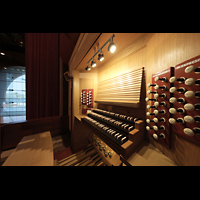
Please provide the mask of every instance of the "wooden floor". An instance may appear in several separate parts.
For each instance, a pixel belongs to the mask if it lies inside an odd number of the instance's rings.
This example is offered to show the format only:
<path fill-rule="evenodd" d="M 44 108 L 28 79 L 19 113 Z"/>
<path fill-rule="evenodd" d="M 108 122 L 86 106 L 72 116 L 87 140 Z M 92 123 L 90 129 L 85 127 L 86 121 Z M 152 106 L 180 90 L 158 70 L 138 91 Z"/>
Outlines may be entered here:
<path fill-rule="evenodd" d="M 146 141 L 143 141 L 143 143 L 135 149 L 135 151 L 132 156 L 128 159 L 128 162 L 133 166 L 177 166 L 176 164 L 156 148 L 153 145 Z"/>
<path fill-rule="evenodd" d="M 153 145 L 146 141 L 143 141 L 143 143 L 135 149 L 135 150 L 133 154 L 128 160 L 129 163 L 133 166 L 177 166 L 176 163 L 175 163 L 163 154 L 156 148 Z M 54 137 L 53 140 L 54 152 L 61 151 L 61 150 L 66 148 L 67 147 L 63 145 L 63 136 L 56 136 L 58 137 Z M 6 151 L 4 153 L 5 155 L 8 151 L 8 154 L 6 157 L 14 150 L 14 149 Z M 3 154 L 2 157 L 4 157 Z M 69 145 L 68 143 L 67 146 Z"/>

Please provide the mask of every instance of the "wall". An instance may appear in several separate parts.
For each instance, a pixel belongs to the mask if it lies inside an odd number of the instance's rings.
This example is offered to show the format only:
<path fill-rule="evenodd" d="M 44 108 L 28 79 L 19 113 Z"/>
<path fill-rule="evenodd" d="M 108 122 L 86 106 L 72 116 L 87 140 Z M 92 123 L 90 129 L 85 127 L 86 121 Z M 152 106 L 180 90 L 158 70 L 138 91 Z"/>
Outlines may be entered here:
<path fill-rule="evenodd" d="M 200 54 L 199 43 L 200 45 L 200 33 L 150 33 L 143 36 L 136 41 L 127 46 L 127 47 L 118 53 L 109 60 L 105 62 L 102 66 L 98 68 L 98 81 L 102 81 L 116 76 L 133 70 L 138 68 L 144 66 L 146 71 L 146 83 L 151 82 L 152 74 L 158 71 L 161 71 L 171 66 L 175 66 L 175 65 Z M 200 165 L 200 160 L 198 156 L 198 152 L 200 152 L 200 147 L 192 143 L 191 143 L 176 135 L 173 135 L 172 142 L 172 148 L 170 149 L 161 145 L 151 138 L 149 138 L 151 142 L 165 154 L 169 157 L 179 165 Z"/>
<path fill-rule="evenodd" d="M 97 90 L 97 86 L 98 78 L 97 74 L 98 70 L 96 69 L 92 69 L 94 70 L 90 73 L 82 73 L 77 70 L 74 70 L 73 73 L 74 80 L 73 83 L 73 104 L 76 106 L 73 106 L 73 111 L 74 115 L 82 115 L 82 109 L 80 100 L 82 89 L 94 89 L 94 98 L 96 98 Z M 95 102 L 93 107 L 96 107 L 96 103 Z"/>

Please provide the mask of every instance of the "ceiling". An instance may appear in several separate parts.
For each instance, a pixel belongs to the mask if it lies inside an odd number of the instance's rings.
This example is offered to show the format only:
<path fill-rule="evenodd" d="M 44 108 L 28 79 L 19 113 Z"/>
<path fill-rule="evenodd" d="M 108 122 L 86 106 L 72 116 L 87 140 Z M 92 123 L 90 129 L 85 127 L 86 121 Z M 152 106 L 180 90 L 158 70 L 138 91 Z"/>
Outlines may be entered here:
<path fill-rule="evenodd" d="M 0 53 L 2 52 L 6 54 L 4 55 L 0 55 L 0 69 L 10 66 L 25 66 L 25 33 L 0 33 Z M 77 41 L 79 37 L 80 33 L 60 33 L 60 45 L 59 43 L 60 49 L 60 55 L 63 61 L 67 64 L 68 64 L 70 58 Z"/>
<path fill-rule="evenodd" d="M 25 64 L 25 33 L 0 33 L 0 52 L 6 53 L 3 55 L 0 54 L 0 69 L 4 67 L 13 66 L 24 66 Z"/>
<path fill-rule="evenodd" d="M 62 59 L 64 63 L 68 64 L 70 58 L 75 46 L 80 34 L 81 33 L 60 33 L 60 56 Z"/>
<path fill-rule="evenodd" d="M 115 36 L 113 39 L 113 41 L 116 45 L 116 52 L 112 53 L 108 52 L 108 48 L 109 44 L 106 45 L 102 50 L 104 54 L 105 59 L 101 62 L 97 60 L 98 56 L 95 56 L 95 59 L 97 63 L 97 67 L 95 68 L 98 68 L 104 64 L 104 63 L 109 61 L 111 58 L 116 57 L 114 58 L 119 57 L 119 59 L 118 60 L 122 58 L 118 56 L 120 51 L 121 52 L 123 51 L 121 50 L 128 51 L 124 54 L 127 55 L 130 53 L 128 52 L 132 52 L 132 45 L 130 48 L 129 45 L 134 43 L 135 42 L 140 38 L 144 37 L 147 33 L 114 33 Z M 85 72 L 90 73 L 93 71 L 86 71 L 85 68 L 88 61 L 94 54 L 94 48 L 98 49 L 97 48 L 97 45 L 98 43 L 100 48 L 113 34 L 113 33 L 102 33 L 92 45 L 90 49 L 84 57 L 75 68 L 81 72 Z M 90 61 L 89 65 L 91 63 Z"/>

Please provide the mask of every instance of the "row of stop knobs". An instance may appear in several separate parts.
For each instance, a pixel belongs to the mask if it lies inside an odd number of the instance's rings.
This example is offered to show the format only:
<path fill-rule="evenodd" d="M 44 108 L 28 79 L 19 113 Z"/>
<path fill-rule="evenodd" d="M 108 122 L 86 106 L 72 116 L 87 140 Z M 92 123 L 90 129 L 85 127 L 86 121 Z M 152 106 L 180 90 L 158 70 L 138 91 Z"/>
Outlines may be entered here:
<path fill-rule="evenodd" d="M 92 104 L 93 96 L 92 91 L 86 92 L 87 91 L 83 91 L 81 94 L 81 102 L 82 104 L 91 105 Z"/>
<path fill-rule="evenodd" d="M 173 103 L 178 102 L 182 104 L 186 104 L 184 106 L 185 110 L 183 108 L 178 108 L 177 110 L 174 108 L 170 108 L 169 111 L 171 114 L 175 114 L 177 112 L 183 115 L 184 115 L 186 110 L 190 111 L 195 110 L 199 110 L 200 108 L 200 104 L 198 104 L 192 105 L 191 103 L 187 103 L 187 101 L 183 98 L 176 99 L 175 97 L 171 97 L 169 100 L 170 103 Z M 195 122 L 200 123 L 200 116 L 198 115 L 194 116 L 194 117 L 187 115 L 183 117 L 185 118 L 179 118 L 175 119 L 173 118 L 169 118 L 169 123 L 172 124 L 178 123 L 182 124 L 189 123 L 193 123 Z M 190 90 L 188 91 L 183 87 L 177 88 L 172 86 L 169 90 L 170 93 L 173 93 L 178 92 L 183 94 L 187 98 L 191 98 L 193 97 L 200 98 L 200 91 L 196 91 L 196 92 Z M 154 108 L 156 109 L 159 105 L 166 106 L 166 103 L 163 101 L 159 103 L 157 100 L 158 97 L 165 98 L 166 98 L 166 93 L 158 94 L 157 91 L 152 91 L 148 90 L 146 94 L 154 94 L 154 98 L 152 99 L 147 98 L 144 100 L 148 101 L 150 100 L 155 102 L 153 106 L 147 105 L 147 109 Z M 196 86 L 200 86 L 200 79 L 195 80 L 194 78 L 188 78 L 182 77 L 178 78 L 174 76 L 169 79 L 169 83 L 173 83 L 176 81 L 180 83 L 185 83 L 187 86 L 195 84 Z M 194 127 L 193 129 L 187 128 L 184 129 L 184 133 L 189 136 L 193 136 L 195 133 L 199 135 L 200 133 L 200 128 L 198 127 Z M 164 91 L 168 90 L 166 85 L 160 86 L 156 84 L 150 84 L 150 83 L 146 86 L 150 87 L 153 86 L 156 90 L 160 89 Z M 160 113 L 165 114 L 166 114 L 166 110 L 157 111 L 159 110 L 154 110 L 153 113 L 147 112 L 147 116 L 153 115 L 156 116 Z M 155 118 L 153 120 L 147 119 L 146 122 L 149 123 L 151 122 L 158 123 L 158 121 L 166 122 L 165 118 L 162 117 L 161 119 Z M 165 127 L 163 126 L 158 127 L 156 126 L 151 127 L 147 126 L 146 129 L 148 130 L 152 129 L 156 131 L 159 129 L 161 129 L 165 130 Z M 168 81 L 166 77 L 162 78 L 157 77 L 156 76 L 155 81 L 161 80 L 162 82 L 166 82 Z M 158 135 L 153 135 L 154 139 L 158 139 Z M 160 137 L 165 138 L 162 133 Z M 199 73 L 199 70 L 198 72 L 196 71 L 195 73 Z M 189 73 L 191 72 L 187 72 L 185 73 Z"/>

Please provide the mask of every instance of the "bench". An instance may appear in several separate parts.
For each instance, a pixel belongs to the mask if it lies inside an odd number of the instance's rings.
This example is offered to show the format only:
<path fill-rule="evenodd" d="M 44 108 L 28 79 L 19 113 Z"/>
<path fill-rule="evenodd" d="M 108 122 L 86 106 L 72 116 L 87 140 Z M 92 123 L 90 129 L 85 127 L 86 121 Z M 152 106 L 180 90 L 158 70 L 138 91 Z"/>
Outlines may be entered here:
<path fill-rule="evenodd" d="M 54 166 L 54 162 L 53 145 L 50 131 L 40 133 L 31 135 L 23 137 L 19 144 L 17 145 L 15 149 L 6 160 L 3 164 L 2 166 Z"/>

